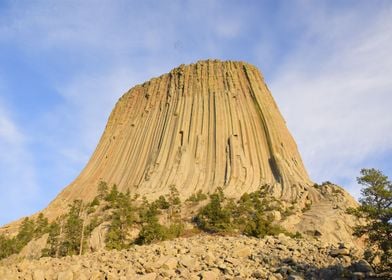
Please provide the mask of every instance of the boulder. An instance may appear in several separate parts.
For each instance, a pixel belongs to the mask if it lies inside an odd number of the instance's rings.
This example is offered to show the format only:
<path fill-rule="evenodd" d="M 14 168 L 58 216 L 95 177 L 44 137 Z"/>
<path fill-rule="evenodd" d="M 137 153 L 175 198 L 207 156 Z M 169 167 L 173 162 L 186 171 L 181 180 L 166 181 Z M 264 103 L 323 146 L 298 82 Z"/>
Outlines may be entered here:
<path fill-rule="evenodd" d="M 355 272 L 359 272 L 370 273 L 368 272 L 374 273 L 374 271 L 370 264 L 365 260 L 362 259 L 357 262 L 353 264 L 353 268 Z"/>
<path fill-rule="evenodd" d="M 74 273 L 70 270 L 68 270 L 66 271 L 60 272 L 58 275 L 57 280 L 72 280 L 74 279 L 73 274 Z"/>
<path fill-rule="evenodd" d="M 39 269 L 35 270 L 34 270 L 32 274 L 32 279 L 35 280 L 45 280 L 45 275 L 43 271 Z"/>

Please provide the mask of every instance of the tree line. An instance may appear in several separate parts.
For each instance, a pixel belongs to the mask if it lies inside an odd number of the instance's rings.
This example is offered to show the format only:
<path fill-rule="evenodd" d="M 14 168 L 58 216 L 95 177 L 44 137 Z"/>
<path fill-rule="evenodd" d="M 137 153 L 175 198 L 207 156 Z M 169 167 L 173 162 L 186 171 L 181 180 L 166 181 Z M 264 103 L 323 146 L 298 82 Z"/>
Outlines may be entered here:
<path fill-rule="evenodd" d="M 75 200 L 69 207 L 68 212 L 50 223 L 41 213 L 34 219 L 25 218 L 21 224 L 17 235 L 11 238 L 0 234 L 0 259 L 18 253 L 32 240 L 48 234 L 47 245 L 43 252 L 43 256 L 60 257 L 70 255 L 81 254 L 88 250 L 87 242 L 93 230 L 102 223 L 106 223 L 107 229 L 105 244 L 107 249 L 124 249 L 136 244 L 141 245 L 178 237 L 186 233 L 184 220 L 181 213 L 183 204 L 180 199 L 178 190 L 172 185 L 168 195 L 160 197 L 152 202 L 136 195 L 132 197 L 129 191 L 124 193 L 119 191 L 116 185 L 109 187 L 106 182 L 100 182 L 97 188 L 97 195 L 90 203 L 84 203 L 80 200 Z M 236 200 L 225 197 L 222 187 L 212 194 L 205 194 L 200 191 L 191 195 L 184 203 L 189 206 L 194 206 L 197 210 L 192 219 L 193 224 L 197 230 L 213 234 L 232 233 L 262 238 L 266 235 L 275 235 L 281 233 L 294 237 L 302 237 L 299 233 L 290 233 L 275 223 L 268 213 L 275 210 L 283 211 L 282 204 L 266 191 L 266 186 L 262 186 L 258 191 L 243 194 L 240 199 Z M 385 269 L 392 269 L 391 261 L 392 253 L 392 184 L 382 172 L 374 169 L 363 169 L 357 182 L 364 186 L 359 208 L 348 209 L 348 213 L 367 221 L 354 229 L 354 236 L 366 236 L 368 243 L 368 255 L 372 257 L 378 256 L 382 259 L 381 266 Z M 133 228 L 138 230 L 137 237 L 129 235 Z M 290 215 L 290 206 L 283 214 Z"/>

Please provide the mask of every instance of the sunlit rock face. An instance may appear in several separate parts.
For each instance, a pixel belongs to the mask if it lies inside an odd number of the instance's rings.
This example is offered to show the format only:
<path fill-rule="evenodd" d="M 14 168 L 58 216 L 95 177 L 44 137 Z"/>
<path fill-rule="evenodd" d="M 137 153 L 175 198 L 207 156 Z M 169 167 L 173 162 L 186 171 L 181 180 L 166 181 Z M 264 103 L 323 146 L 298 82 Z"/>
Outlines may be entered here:
<path fill-rule="evenodd" d="M 246 192 L 256 191 L 261 185 L 269 185 L 272 192 L 278 197 L 288 200 L 294 199 L 311 184 L 294 141 L 262 76 L 255 66 L 242 62 L 209 60 L 187 65 L 182 65 L 166 74 L 134 87 L 121 97 L 111 114 L 99 144 L 87 165 L 75 181 L 60 194 L 57 200 L 70 201 L 77 198 L 92 199 L 96 194 L 96 186 L 101 179 L 111 184 L 115 183 L 121 191 L 129 190 L 152 199 L 168 192 L 170 186 L 175 186 L 184 198 L 197 191 L 212 192 L 218 187 L 222 187 L 227 196 L 237 197 Z"/>
<path fill-rule="evenodd" d="M 358 221 L 346 213 L 347 207 L 354 207 L 358 204 L 349 194 L 339 187 L 332 184 L 314 185 L 308 177 L 295 143 L 289 132 L 274 100 L 257 68 L 244 62 L 208 60 L 188 65 L 182 65 L 166 74 L 134 87 L 122 96 L 111 113 L 104 132 L 96 149 L 86 166 L 77 178 L 58 195 L 43 212 L 45 216 L 52 220 L 67 212 L 69 204 L 76 199 L 91 201 L 97 194 L 97 185 L 101 180 L 111 185 L 116 184 L 120 191 L 144 196 L 150 201 L 169 193 L 172 186 L 176 187 L 183 201 L 195 192 L 212 193 L 220 186 L 227 197 L 238 198 L 243 194 L 255 191 L 262 187 L 271 193 L 279 202 L 280 208 L 273 212 L 275 220 L 291 232 L 300 232 L 326 242 L 356 242 L 352 236 L 352 228 Z M 5 232 L 16 232 L 21 220 L 0 229 Z M 182 214 L 184 219 L 190 219 L 194 213 L 188 212 L 185 204 Z"/>

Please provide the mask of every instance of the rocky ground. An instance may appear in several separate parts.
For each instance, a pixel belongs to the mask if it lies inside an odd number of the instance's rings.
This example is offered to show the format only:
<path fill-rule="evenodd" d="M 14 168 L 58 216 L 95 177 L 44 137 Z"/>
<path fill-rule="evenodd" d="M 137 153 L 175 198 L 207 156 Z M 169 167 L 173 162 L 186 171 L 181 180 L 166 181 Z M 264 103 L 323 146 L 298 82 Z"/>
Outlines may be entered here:
<path fill-rule="evenodd" d="M 145 246 L 135 246 L 123 251 L 101 251 L 80 256 L 67 257 L 58 259 L 54 258 L 43 258 L 36 260 L 18 260 L 13 259 L 3 260 L 0 264 L 0 279 L 6 280 L 23 279 L 35 280 L 54 279 L 62 280 L 85 279 L 252 279 L 383 279 L 388 279 L 386 275 L 376 277 L 370 265 L 365 261 L 360 259 L 360 252 L 353 248 L 347 248 L 343 245 L 337 246 L 327 245 L 317 241 L 308 241 L 301 239 L 293 239 L 283 235 L 275 237 L 269 236 L 263 239 L 259 239 L 240 236 L 222 236 L 199 235 L 191 237 L 173 240 Z"/>

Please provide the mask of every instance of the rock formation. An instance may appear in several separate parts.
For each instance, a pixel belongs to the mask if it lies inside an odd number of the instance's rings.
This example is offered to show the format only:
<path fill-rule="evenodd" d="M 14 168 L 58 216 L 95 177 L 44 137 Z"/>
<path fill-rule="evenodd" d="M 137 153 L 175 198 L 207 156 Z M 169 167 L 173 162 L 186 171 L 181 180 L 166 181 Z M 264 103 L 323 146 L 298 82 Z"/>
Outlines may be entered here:
<path fill-rule="evenodd" d="M 264 186 L 279 200 L 293 207 L 292 215 L 281 222 L 287 229 L 311 234 L 325 241 L 343 241 L 352 242 L 351 229 L 354 221 L 345 215 L 345 208 L 356 205 L 355 200 L 342 189 L 328 184 L 316 188 L 307 174 L 296 145 L 260 72 L 252 65 L 242 62 L 207 60 L 188 65 L 182 65 L 166 74 L 131 89 L 120 98 L 111 114 L 98 146 L 81 174 L 67 187 L 58 196 L 43 212 L 52 220 L 65 212 L 69 203 L 76 199 L 91 201 L 97 194 L 97 185 L 101 181 L 117 185 L 121 192 L 129 190 L 131 194 L 138 194 L 152 200 L 168 193 L 171 186 L 176 186 L 182 200 L 199 191 L 212 194 L 218 187 L 222 188 L 226 196 L 238 198 L 245 192 L 253 192 Z"/>
<path fill-rule="evenodd" d="M 259 71 L 252 65 L 240 62 L 208 60 L 189 65 L 182 65 L 168 73 L 133 88 L 121 97 L 111 114 L 105 130 L 95 151 L 87 165 L 73 183 L 66 188 L 56 199 L 53 206 L 64 201 L 68 202 L 74 199 L 92 199 L 96 194 L 96 186 L 100 180 L 116 184 L 122 192 L 128 190 L 150 198 L 155 198 L 168 192 L 170 186 L 174 185 L 179 191 L 181 196 L 185 198 L 196 191 L 212 192 L 218 187 L 222 187 L 228 196 L 238 197 L 245 192 L 255 191 L 262 185 L 269 185 L 278 198 L 293 201 L 312 184 L 304 167 L 296 145 Z"/>

